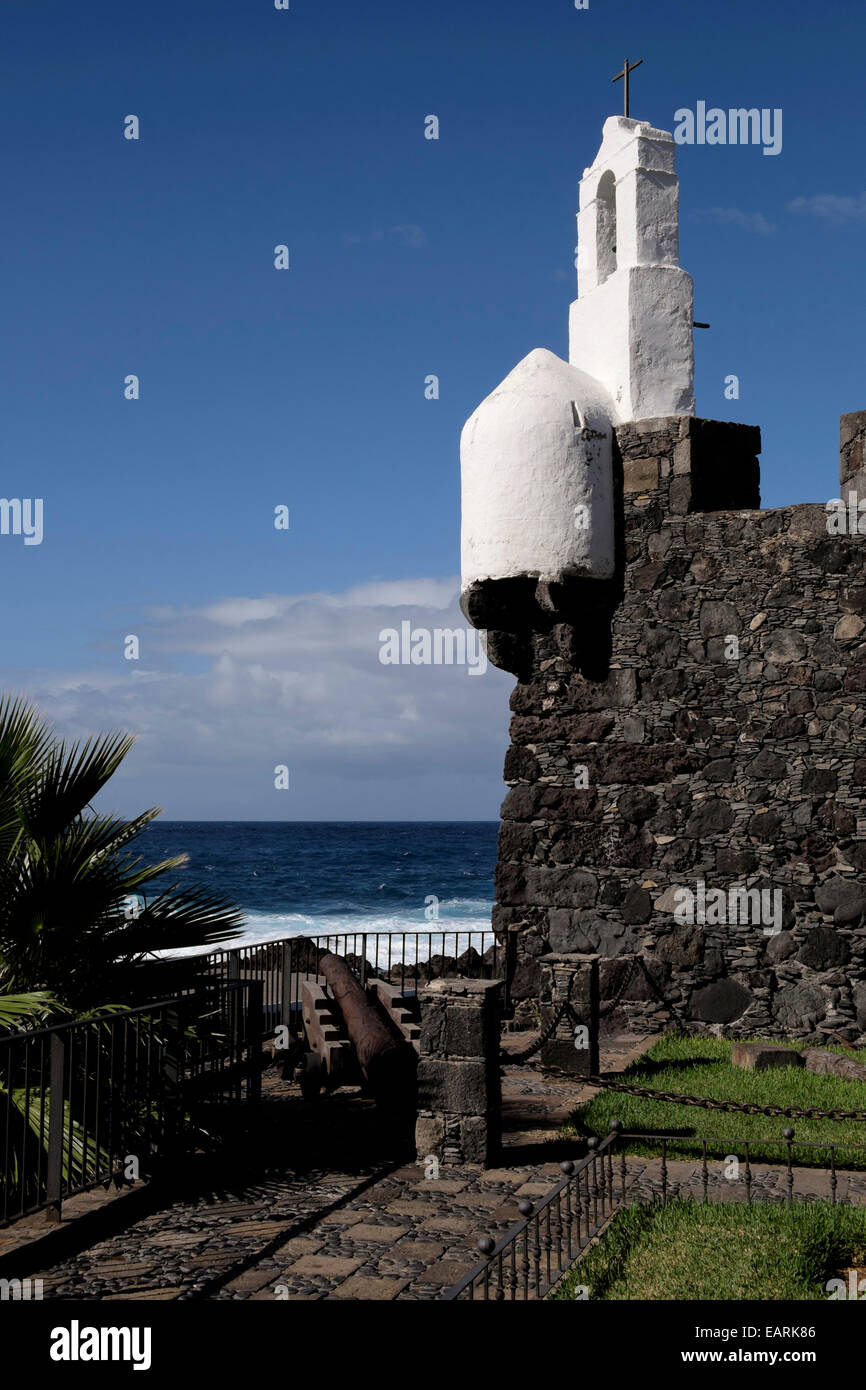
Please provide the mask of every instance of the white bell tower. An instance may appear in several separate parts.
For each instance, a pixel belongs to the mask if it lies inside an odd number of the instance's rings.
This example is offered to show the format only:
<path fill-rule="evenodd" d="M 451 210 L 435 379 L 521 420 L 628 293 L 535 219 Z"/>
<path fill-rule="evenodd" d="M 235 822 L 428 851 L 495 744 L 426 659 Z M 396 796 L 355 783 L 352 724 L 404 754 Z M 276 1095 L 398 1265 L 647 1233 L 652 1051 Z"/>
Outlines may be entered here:
<path fill-rule="evenodd" d="M 570 307 L 568 364 L 546 349 L 533 350 L 478 407 L 464 427 L 461 440 L 462 508 L 462 588 L 521 577 L 559 582 L 570 577 L 605 579 L 615 574 L 613 451 L 616 426 L 650 418 L 694 415 L 693 282 L 678 262 L 678 191 L 672 135 L 625 116 L 606 119 L 598 155 L 581 180 L 578 220 L 578 297 Z M 625 65 L 627 111 L 630 65 Z"/>
<path fill-rule="evenodd" d="M 571 304 L 569 324 L 569 363 L 594 377 L 606 388 L 623 422 L 663 416 L 694 414 L 693 281 L 679 265 L 678 222 L 678 181 L 675 171 L 675 145 L 671 134 L 625 116 L 612 116 L 605 121 L 600 150 L 581 180 L 578 219 L 578 298 Z"/>

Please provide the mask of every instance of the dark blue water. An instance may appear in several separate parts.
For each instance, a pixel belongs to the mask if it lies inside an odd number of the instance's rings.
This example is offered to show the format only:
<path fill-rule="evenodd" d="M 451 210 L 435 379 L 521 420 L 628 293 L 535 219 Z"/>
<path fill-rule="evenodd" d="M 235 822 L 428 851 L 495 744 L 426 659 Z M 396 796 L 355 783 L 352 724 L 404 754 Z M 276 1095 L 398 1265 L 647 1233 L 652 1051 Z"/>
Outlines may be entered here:
<path fill-rule="evenodd" d="M 184 885 L 199 884 L 223 895 L 243 909 L 250 941 L 292 935 L 347 931 L 476 930 L 490 925 L 498 824 L 494 822 L 372 823 L 158 822 L 146 830 L 137 844 L 149 863 L 186 852 L 190 862 L 171 877 Z"/>

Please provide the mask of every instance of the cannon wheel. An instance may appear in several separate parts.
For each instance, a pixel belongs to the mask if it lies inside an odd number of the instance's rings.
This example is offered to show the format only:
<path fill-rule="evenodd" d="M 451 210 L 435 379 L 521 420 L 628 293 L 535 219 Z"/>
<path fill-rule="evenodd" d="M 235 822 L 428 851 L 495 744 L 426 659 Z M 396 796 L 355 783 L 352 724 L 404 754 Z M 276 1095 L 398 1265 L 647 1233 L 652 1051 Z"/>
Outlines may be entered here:
<path fill-rule="evenodd" d="M 323 1058 L 318 1054 L 308 1050 L 304 1055 L 300 1070 L 300 1086 L 303 1098 L 307 1100 L 314 1100 L 318 1098 L 325 1079 Z"/>

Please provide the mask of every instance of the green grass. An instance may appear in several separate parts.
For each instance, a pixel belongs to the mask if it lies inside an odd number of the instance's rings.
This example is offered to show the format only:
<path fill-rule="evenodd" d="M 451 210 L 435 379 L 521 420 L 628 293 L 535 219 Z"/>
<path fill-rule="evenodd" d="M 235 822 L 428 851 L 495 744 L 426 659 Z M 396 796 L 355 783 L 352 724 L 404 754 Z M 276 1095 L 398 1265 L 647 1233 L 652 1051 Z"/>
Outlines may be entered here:
<path fill-rule="evenodd" d="M 626 1131 L 663 1132 L 682 1136 L 667 1143 L 669 1156 L 695 1156 L 699 1151 L 687 1135 L 719 1139 L 721 1147 L 709 1150 L 709 1157 L 721 1158 L 727 1152 L 743 1152 L 735 1141 L 750 1140 L 752 1160 L 777 1163 L 786 1156 L 781 1132 L 790 1125 L 797 1141 L 864 1147 L 862 1153 L 843 1148 L 836 1151 L 836 1162 L 840 1167 L 866 1169 L 866 1122 L 795 1119 L 706 1110 L 674 1103 L 651 1101 L 617 1092 L 602 1092 L 577 1110 L 563 1128 L 564 1135 L 606 1135 L 612 1120 L 619 1120 Z M 622 1080 L 656 1089 L 742 1103 L 866 1111 L 866 1083 L 813 1074 L 800 1066 L 749 1072 L 730 1064 L 731 1043 L 722 1039 L 669 1035 L 657 1042 L 641 1059 L 629 1066 Z M 794 1149 L 794 1159 L 799 1166 L 827 1166 L 829 1149 Z M 627 1149 L 635 1154 L 658 1155 L 661 1145 L 633 1139 Z M 837 1047 L 830 1049 L 864 1062 L 866 1051 L 849 1051 Z"/>
<path fill-rule="evenodd" d="M 628 1208 L 619 1212 L 599 1242 L 551 1297 L 555 1300 L 575 1299 L 583 1285 L 593 1300 L 828 1300 L 826 1283 L 848 1265 L 862 1265 L 866 1259 L 866 1210 L 826 1204 L 769 1205 L 707 1204 L 680 1200 Z"/>

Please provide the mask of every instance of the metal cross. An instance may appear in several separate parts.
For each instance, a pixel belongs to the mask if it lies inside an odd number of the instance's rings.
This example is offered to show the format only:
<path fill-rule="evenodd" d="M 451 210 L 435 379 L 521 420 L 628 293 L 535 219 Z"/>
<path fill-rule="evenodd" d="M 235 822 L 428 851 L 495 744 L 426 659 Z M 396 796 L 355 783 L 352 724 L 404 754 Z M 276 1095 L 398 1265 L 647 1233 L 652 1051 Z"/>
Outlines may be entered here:
<path fill-rule="evenodd" d="M 629 118 L 629 73 L 642 64 L 643 60 L 639 60 L 635 63 L 630 65 L 628 59 L 625 59 L 624 70 L 611 79 L 614 82 L 624 78 L 624 113 L 625 117 Z"/>

